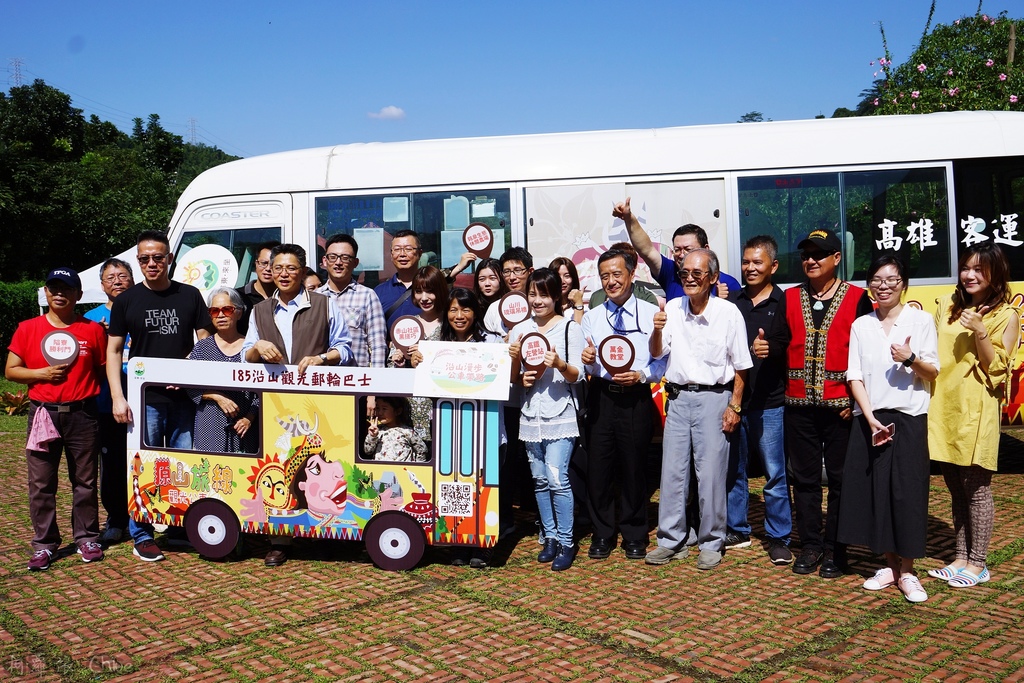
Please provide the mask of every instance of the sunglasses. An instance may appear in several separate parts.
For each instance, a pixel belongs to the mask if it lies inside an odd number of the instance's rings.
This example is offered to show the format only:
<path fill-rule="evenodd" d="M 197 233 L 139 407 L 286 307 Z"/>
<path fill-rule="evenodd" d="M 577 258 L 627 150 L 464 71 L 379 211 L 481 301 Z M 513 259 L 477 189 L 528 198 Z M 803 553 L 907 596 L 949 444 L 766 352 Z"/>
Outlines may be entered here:
<path fill-rule="evenodd" d="M 166 254 L 154 254 L 152 255 L 141 255 L 137 256 L 137 259 L 140 264 L 145 265 L 149 263 L 151 259 L 155 263 L 159 264 L 164 262 L 168 255 Z"/>
<path fill-rule="evenodd" d="M 210 307 L 209 310 L 211 317 L 217 317 L 222 313 L 227 316 L 231 316 L 239 309 L 234 306 L 229 305 L 221 307 Z"/>

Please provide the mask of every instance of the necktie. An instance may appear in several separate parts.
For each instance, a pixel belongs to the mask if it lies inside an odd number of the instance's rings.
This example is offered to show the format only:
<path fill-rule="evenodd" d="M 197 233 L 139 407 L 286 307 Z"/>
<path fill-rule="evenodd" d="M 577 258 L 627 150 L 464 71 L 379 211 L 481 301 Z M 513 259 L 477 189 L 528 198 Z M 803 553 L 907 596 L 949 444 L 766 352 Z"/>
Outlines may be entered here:
<path fill-rule="evenodd" d="M 624 327 L 622 318 L 623 314 L 623 307 L 620 306 L 614 311 L 612 320 L 613 330 L 616 334 L 623 334 Z"/>

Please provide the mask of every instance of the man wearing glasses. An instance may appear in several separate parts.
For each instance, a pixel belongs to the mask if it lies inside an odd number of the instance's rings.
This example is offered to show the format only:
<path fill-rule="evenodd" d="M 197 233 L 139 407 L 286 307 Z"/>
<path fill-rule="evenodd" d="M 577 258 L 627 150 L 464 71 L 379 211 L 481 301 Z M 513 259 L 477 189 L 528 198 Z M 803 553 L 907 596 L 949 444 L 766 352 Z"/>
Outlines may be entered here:
<path fill-rule="evenodd" d="M 128 525 L 128 516 L 126 484 L 127 478 L 127 451 L 126 444 L 127 426 L 114 420 L 109 386 L 105 373 L 101 379 L 101 391 L 97 401 L 99 416 L 100 442 L 100 498 L 107 515 L 105 527 L 100 537 L 101 543 L 112 544 L 120 542 Z M 130 264 L 116 258 L 109 258 L 101 265 L 101 285 L 109 300 L 85 313 L 85 317 L 108 327 L 112 305 L 115 298 L 135 284 Z M 127 354 L 123 353 L 122 380 L 126 377 Z M 130 338 L 125 339 L 125 352 L 130 348 Z"/>
<path fill-rule="evenodd" d="M 246 334 L 249 322 L 249 315 L 255 305 L 271 296 L 276 288 L 271 270 L 271 250 L 281 243 L 277 240 L 270 240 L 257 245 L 255 267 L 256 278 L 237 290 L 241 296 L 246 305 L 238 325 L 239 334 Z"/>
<path fill-rule="evenodd" d="M 623 550 L 628 559 L 644 559 L 649 544 L 647 511 L 648 495 L 646 465 L 655 409 L 649 383 L 662 378 L 665 362 L 650 357 L 649 342 L 658 306 L 635 297 L 633 286 L 636 264 L 636 252 L 611 249 L 598 258 L 598 271 L 606 298 L 603 304 L 588 311 L 581 322 L 587 344 L 581 357 L 590 376 L 586 422 L 587 444 L 602 444 L 588 452 L 587 483 L 589 513 L 593 529 L 592 543 L 587 555 L 592 559 L 606 559 L 615 546 L 617 533 L 621 533 Z M 634 357 L 629 369 L 610 372 L 603 364 L 597 352 L 604 341 L 613 335 L 626 337 L 633 345 Z"/>
<path fill-rule="evenodd" d="M 836 275 L 841 258 L 841 242 L 831 230 L 815 229 L 798 245 L 807 282 L 786 291 L 786 316 L 791 335 L 787 356 L 788 375 L 784 415 L 785 449 L 790 468 L 797 528 L 802 550 L 793 565 L 794 574 L 811 574 L 817 567 L 822 578 L 840 578 L 846 564 L 845 547 L 837 544 L 836 539 L 843 468 L 851 426 L 851 397 L 846 380 L 851 329 L 856 318 L 872 311 L 872 305 L 865 290 L 843 281 Z M 821 511 L 822 500 L 821 471 L 823 460 L 829 488 L 823 529 Z"/>
<path fill-rule="evenodd" d="M 345 234 L 335 234 L 327 240 L 321 265 L 328 274 L 328 282 L 314 290 L 331 298 L 343 313 L 351 337 L 354 364 L 361 367 L 384 367 L 387 351 L 387 333 L 384 313 L 380 301 L 374 291 L 355 281 L 353 272 L 359 264 L 357 242 L 352 236 Z"/>
<path fill-rule="evenodd" d="M 752 367 L 743 317 L 734 303 L 710 294 L 719 281 L 718 257 L 711 250 L 699 249 L 686 254 L 679 272 L 685 296 L 668 302 L 654 317 L 653 331 L 650 337 L 650 352 L 653 358 L 668 358 L 665 374 L 668 401 L 664 439 L 658 531 L 658 546 L 644 558 L 648 564 L 660 565 L 688 554 L 686 543 L 690 530 L 686 512 L 691 452 L 696 472 L 700 519 L 696 540 L 700 550 L 697 569 L 709 570 L 719 565 L 724 552 L 727 522 L 726 481 L 730 441 L 740 422 L 741 404 L 748 368 Z"/>
<path fill-rule="evenodd" d="M 297 365 L 300 376 L 310 366 L 351 364 L 353 356 L 348 329 L 341 311 L 333 303 L 330 297 L 316 292 L 308 292 L 304 287 L 304 275 L 306 267 L 306 253 L 302 247 L 292 244 L 283 244 L 273 248 L 271 256 L 271 268 L 277 289 L 272 296 L 254 307 L 242 350 L 243 361 L 249 363 L 263 363 Z M 266 566 L 281 566 L 287 561 L 287 552 L 291 538 L 272 535 L 270 550 L 263 561 Z"/>
<path fill-rule="evenodd" d="M 392 237 L 391 252 L 392 261 L 396 271 L 392 277 L 376 286 L 374 291 L 384 312 L 388 333 L 394 320 L 405 315 L 417 315 L 419 311 L 412 299 L 412 281 L 419 268 L 420 257 L 422 252 L 419 238 L 413 230 L 401 230 Z"/>
<path fill-rule="evenodd" d="M 705 230 L 694 224 L 686 224 L 676 229 L 672 238 L 672 260 L 663 255 L 660 250 L 652 241 L 630 209 L 630 197 L 613 208 L 613 216 L 623 221 L 626 227 L 630 241 L 648 266 L 659 285 L 664 289 L 667 301 L 684 295 L 684 286 L 680 280 L 679 273 L 686 254 L 698 249 L 710 250 L 708 238 Z M 719 273 L 719 280 L 711 294 L 725 298 L 732 291 L 737 291 L 742 287 L 736 279 L 724 273 Z"/>
<path fill-rule="evenodd" d="M 132 341 L 128 357 L 186 358 L 194 344 L 194 334 L 200 338 L 208 336 L 212 323 L 206 304 L 197 288 L 170 279 L 170 270 L 173 259 L 166 234 L 158 231 L 143 231 L 137 241 L 137 257 L 144 279 L 115 298 L 111 308 L 107 348 L 106 371 L 111 394 L 113 414 L 118 423 L 129 424 L 134 419 L 125 397 L 121 381 L 123 350 L 128 336 Z M 143 429 L 143 444 L 151 448 L 191 449 L 195 406 L 184 390 L 176 387 L 151 387 L 146 390 Z M 158 561 L 165 558 L 153 539 L 153 525 L 129 520 L 129 531 L 134 542 L 134 554 L 144 561 Z"/>

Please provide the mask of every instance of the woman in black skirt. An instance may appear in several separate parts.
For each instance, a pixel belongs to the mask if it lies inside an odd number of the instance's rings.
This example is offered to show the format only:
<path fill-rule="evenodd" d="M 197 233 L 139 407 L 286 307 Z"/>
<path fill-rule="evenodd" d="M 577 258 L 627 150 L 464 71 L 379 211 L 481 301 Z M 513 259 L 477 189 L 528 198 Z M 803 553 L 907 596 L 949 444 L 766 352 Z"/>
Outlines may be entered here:
<path fill-rule="evenodd" d="M 852 326 L 847 377 L 856 406 L 845 465 L 839 520 L 839 539 L 842 543 L 866 546 L 885 556 L 887 564 L 863 584 L 866 590 L 880 590 L 896 585 L 910 602 L 924 602 L 928 597 L 913 571 L 913 560 L 925 555 L 928 504 L 929 466 L 927 443 L 927 414 L 930 397 L 930 384 L 938 374 L 937 339 L 933 316 L 901 303 L 907 284 L 905 264 L 891 251 L 878 257 L 868 269 L 867 285 L 878 307 L 875 312 L 859 317 Z"/>

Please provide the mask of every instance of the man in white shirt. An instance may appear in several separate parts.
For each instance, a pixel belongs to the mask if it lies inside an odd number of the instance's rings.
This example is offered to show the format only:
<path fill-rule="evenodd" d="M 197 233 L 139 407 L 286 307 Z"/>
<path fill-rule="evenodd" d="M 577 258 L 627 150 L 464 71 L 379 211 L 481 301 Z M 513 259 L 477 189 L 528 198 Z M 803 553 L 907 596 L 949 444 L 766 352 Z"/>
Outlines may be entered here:
<path fill-rule="evenodd" d="M 650 341 L 650 355 L 657 359 L 667 357 L 666 379 L 667 415 L 665 427 L 657 547 L 646 555 L 645 562 L 657 565 L 688 554 L 685 544 L 689 529 L 686 517 L 691 447 L 697 476 L 697 493 L 701 514 L 697 540 L 700 550 L 697 567 L 706 570 L 716 567 L 721 561 L 725 543 L 727 520 L 726 481 L 730 438 L 739 426 L 742 399 L 747 372 L 752 363 L 747 346 L 745 322 L 734 303 L 710 295 L 719 278 L 719 262 L 713 251 L 699 248 L 687 254 L 679 272 L 685 296 L 671 301 L 656 314 Z"/>

